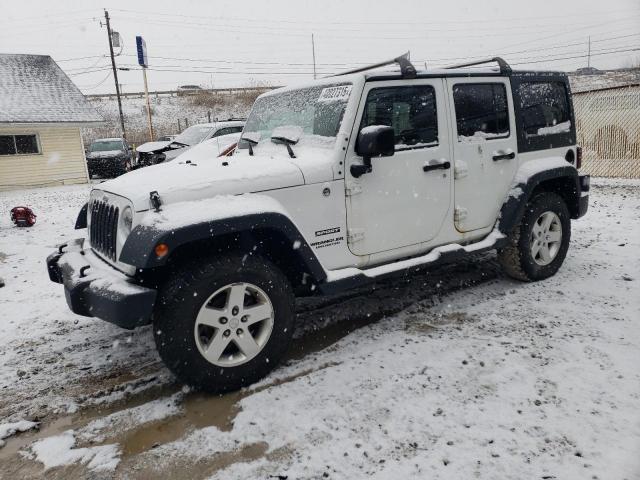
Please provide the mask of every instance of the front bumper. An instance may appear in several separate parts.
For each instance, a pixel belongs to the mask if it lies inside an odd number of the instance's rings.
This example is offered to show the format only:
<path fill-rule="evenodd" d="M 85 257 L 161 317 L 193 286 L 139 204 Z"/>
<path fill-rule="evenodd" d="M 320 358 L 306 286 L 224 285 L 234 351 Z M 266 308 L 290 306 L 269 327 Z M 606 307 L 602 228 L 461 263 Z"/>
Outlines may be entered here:
<path fill-rule="evenodd" d="M 127 329 L 132 329 L 150 322 L 157 293 L 155 289 L 143 287 L 132 282 L 130 278 L 111 267 L 93 253 L 91 249 L 83 249 L 84 239 L 78 239 L 60 246 L 56 251 L 47 257 L 47 264 L 50 280 L 64 285 L 66 301 L 70 309 L 75 313 L 80 315 L 99 318 Z"/>
<path fill-rule="evenodd" d="M 96 158 L 87 160 L 87 166 L 90 172 L 89 173 L 110 176 L 115 176 L 123 173 L 126 169 L 126 158 L 115 157 L 113 158 Z"/>

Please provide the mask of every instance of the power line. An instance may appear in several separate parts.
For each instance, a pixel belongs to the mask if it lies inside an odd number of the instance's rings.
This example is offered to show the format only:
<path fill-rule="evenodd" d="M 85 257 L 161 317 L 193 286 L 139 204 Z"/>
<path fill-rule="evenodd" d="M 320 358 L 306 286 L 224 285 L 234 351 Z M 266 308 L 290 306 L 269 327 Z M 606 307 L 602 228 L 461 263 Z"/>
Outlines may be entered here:
<path fill-rule="evenodd" d="M 332 20 L 325 22 L 314 20 L 298 20 L 277 18 L 262 20 L 258 20 L 241 17 L 233 17 L 225 16 L 217 17 L 198 15 L 190 15 L 180 14 L 173 12 L 169 13 L 142 11 L 126 9 L 113 9 L 114 11 L 144 15 L 147 19 L 150 16 L 167 16 L 173 18 L 179 17 L 182 18 L 206 19 L 217 20 L 222 22 L 237 21 L 244 23 L 265 23 L 271 25 L 275 23 L 302 24 L 311 24 L 315 27 L 322 23 L 326 23 L 344 25 L 363 25 L 367 26 L 376 25 L 413 25 L 428 28 L 432 25 L 444 24 L 472 24 L 511 21 L 520 21 L 529 22 L 533 20 L 544 19 L 555 19 L 559 17 L 555 15 L 533 17 L 529 16 L 525 17 L 507 18 L 497 18 L 451 21 L 434 21 L 430 19 L 422 21 L 408 22 L 395 22 L 388 20 L 377 22 L 365 21 L 367 22 L 348 22 L 337 20 Z M 633 11 L 638 12 L 638 9 L 624 9 L 624 10 L 601 12 L 576 12 L 572 13 L 572 18 L 591 16 L 596 16 L 601 17 L 605 14 L 627 13 Z"/>
<path fill-rule="evenodd" d="M 103 84 L 110 78 L 111 74 L 111 72 L 109 72 L 100 82 L 94 85 L 90 86 L 86 86 L 80 87 L 84 90 L 92 90 L 96 88 L 97 88 Z"/>
<path fill-rule="evenodd" d="M 224 60 L 200 58 L 173 57 L 161 56 L 154 56 L 153 59 L 164 60 L 171 60 L 188 62 L 213 63 L 211 64 L 247 65 L 258 66 L 262 65 L 275 66 L 312 66 L 311 62 L 284 62 L 264 61 L 242 60 Z M 371 61 L 369 62 L 317 62 L 317 65 L 324 66 L 328 66 L 351 67 L 359 65 L 367 65 L 375 62 Z M 455 57 L 427 59 L 427 63 L 463 60 L 473 58 L 477 58 L 477 56 L 471 56 L 467 57 Z M 591 41 L 595 43 L 640 36 L 640 33 L 626 35 L 622 35 Z M 534 48 L 510 52 L 495 52 L 500 55 L 505 56 L 539 51 L 541 48 Z M 544 48 L 547 50 L 585 45 L 585 41 L 551 46 Z M 160 67 L 173 67 L 182 68 L 182 66 L 164 65 L 157 65 Z M 133 54 L 126 54 L 122 56 L 133 57 L 137 56 Z M 579 52 L 564 52 L 568 54 L 581 53 Z M 416 63 L 422 63 L 426 60 L 417 60 Z M 530 58 L 540 58 L 542 57 L 536 56 Z"/>
<path fill-rule="evenodd" d="M 149 67 L 149 70 L 161 72 L 188 73 L 224 74 L 247 75 L 303 75 L 312 73 L 311 70 L 307 71 L 250 71 L 220 70 L 182 69 L 178 66 L 167 66 L 164 68 Z M 510 62 L 511 65 L 524 65 L 558 61 L 571 59 L 586 58 L 588 55 L 582 54 L 580 55 L 565 56 L 550 58 L 530 57 Z M 640 47 L 634 48 L 609 50 L 595 53 L 592 52 L 591 56 L 598 56 L 637 51 L 640 51 Z M 323 71 L 318 73 L 325 75 L 331 74 L 336 72 Z"/>
<path fill-rule="evenodd" d="M 50 29 L 55 29 L 66 28 L 84 24 L 96 20 L 93 18 L 86 18 L 84 19 L 67 20 L 58 22 L 48 22 L 37 24 L 32 23 L 28 26 L 10 25 L 2 28 L 0 35 L 15 35 L 14 31 L 18 29 L 21 33 L 35 30 L 40 31 L 45 28 Z"/>
<path fill-rule="evenodd" d="M 293 30 L 289 28 L 278 30 L 272 26 L 258 27 L 263 30 L 258 30 L 254 27 L 221 25 L 215 25 L 215 30 L 211 30 L 214 25 L 210 23 L 161 20 L 151 20 L 147 17 L 124 19 L 135 23 L 143 20 L 148 24 L 163 26 L 170 26 L 178 28 L 198 28 L 208 30 L 215 34 L 221 32 L 247 34 L 256 37 L 262 35 L 266 36 L 289 37 L 307 38 L 310 33 L 306 30 Z M 457 39 L 468 39 L 506 37 L 512 37 L 514 32 L 504 32 L 504 28 L 500 28 L 497 33 L 493 28 L 491 33 L 480 33 L 476 35 L 461 35 L 449 29 L 439 32 L 430 27 L 425 29 L 420 35 L 394 35 L 378 33 L 374 35 L 355 35 L 330 33 L 322 36 L 322 41 L 334 41 L 339 39 L 356 40 L 360 39 L 381 41 L 386 40 L 419 40 L 432 42 L 447 36 L 442 33 L 450 33 Z M 609 24 L 633 20 L 629 17 L 619 19 L 606 22 L 601 21 L 581 27 L 573 27 L 571 31 L 563 33 L 569 34 L 579 30 L 601 27 L 604 23 Z M 551 26 L 541 33 L 553 33 L 550 38 L 560 35 L 557 26 Z M 340 32 L 357 31 L 353 29 L 339 29 Z M 322 29 L 314 29 L 314 32 L 322 33 Z M 521 27 L 517 29 L 520 33 L 526 27 Z M 434 33 L 438 34 L 437 38 L 431 37 Z M 540 28 L 537 28 L 536 32 L 540 32 Z"/>
<path fill-rule="evenodd" d="M 106 58 L 106 55 L 102 54 L 103 55 L 95 55 L 80 57 L 71 58 L 63 59 L 56 60 L 56 63 L 81 60 L 85 59 L 96 58 Z"/>
<path fill-rule="evenodd" d="M 66 18 L 73 15 L 84 14 L 88 12 L 95 12 L 95 9 L 91 8 L 92 9 L 86 9 L 78 10 L 74 8 L 72 12 L 62 12 L 58 9 L 55 10 L 59 13 L 50 13 L 42 15 L 37 16 L 19 17 L 4 17 L 3 20 L 9 23 L 14 24 L 18 21 L 25 21 L 31 23 L 33 19 L 44 18 L 51 19 L 49 18 L 61 16 Z"/>
<path fill-rule="evenodd" d="M 102 56 L 96 60 L 92 65 L 86 67 L 82 67 L 70 68 L 66 70 L 68 71 L 74 71 L 91 70 L 95 68 L 103 59 Z M 107 66 L 108 65 L 101 65 L 100 68 Z"/>
<path fill-rule="evenodd" d="M 68 76 L 77 76 L 81 75 L 94 73 L 104 71 L 109 70 L 112 68 L 109 66 L 107 67 L 105 67 L 97 69 L 86 71 L 74 73 L 69 73 Z"/>

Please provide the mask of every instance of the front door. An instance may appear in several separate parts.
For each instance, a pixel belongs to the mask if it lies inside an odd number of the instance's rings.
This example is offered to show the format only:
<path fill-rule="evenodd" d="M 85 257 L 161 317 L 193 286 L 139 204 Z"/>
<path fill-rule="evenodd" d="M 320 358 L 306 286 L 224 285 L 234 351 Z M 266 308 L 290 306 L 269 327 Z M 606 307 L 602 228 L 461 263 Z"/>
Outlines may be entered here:
<path fill-rule="evenodd" d="M 349 249 L 356 255 L 367 255 L 417 244 L 433 239 L 440 231 L 449 208 L 452 194 L 452 173 L 443 79 L 406 81 L 370 82 L 364 89 L 346 160 L 347 216 Z M 395 151 L 392 157 L 372 158 L 372 172 L 353 179 L 348 169 L 351 164 L 363 162 L 354 149 L 358 132 L 363 128 L 372 125 L 392 126 L 395 134 Z"/>
<path fill-rule="evenodd" d="M 454 153 L 455 226 L 459 231 L 466 232 L 488 227 L 494 224 L 501 206 L 510 187 L 517 168 L 517 143 L 511 91 L 508 79 L 489 77 L 485 79 L 474 77 L 470 78 L 447 78 L 447 87 L 455 116 L 454 137 L 453 141 Z"/>

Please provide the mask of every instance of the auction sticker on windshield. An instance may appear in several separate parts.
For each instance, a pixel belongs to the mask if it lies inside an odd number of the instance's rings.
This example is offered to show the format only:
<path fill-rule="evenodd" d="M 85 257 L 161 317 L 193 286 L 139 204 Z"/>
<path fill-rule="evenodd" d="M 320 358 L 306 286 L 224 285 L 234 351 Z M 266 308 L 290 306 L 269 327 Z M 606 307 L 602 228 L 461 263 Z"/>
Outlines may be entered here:
<path fill-rule="evenodd" d="M 351 85 L 341 85 L 343 86 L 328 87 L 323 89 L 317 101 L 320 102 L 324 102 L 340 100 L 345 100 L 349 97 L 352 87 Z"/>

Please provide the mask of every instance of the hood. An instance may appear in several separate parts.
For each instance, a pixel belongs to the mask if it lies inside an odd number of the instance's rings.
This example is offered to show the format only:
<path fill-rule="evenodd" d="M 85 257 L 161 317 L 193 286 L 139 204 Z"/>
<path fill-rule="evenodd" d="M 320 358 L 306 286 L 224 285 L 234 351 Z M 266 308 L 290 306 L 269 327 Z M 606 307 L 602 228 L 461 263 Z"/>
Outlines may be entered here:
<path fill-rule="evenodd" d="M 121 150 L 113 150 L 111 151 L 104 151 L 88 152 L 86 156 L 87 159 L 100 158 L 114 158 L 120 156 L 125 155 L 125 152 Z"/>
<path fill-rule="evenodd" d="M 159 193 L 162 203 L 166 204 L 210 198 L 217 195 L 235 195 L 245 193 L 252 193 L 296 186 L 304 184 L 304 178 L 300 169 L 293 163 L 281 157 L 246 157 L 226 157 L 197 162 L 178 161 L 160 164 L 129 172 L 116 178 L 100 184 L 97 188 L 130 199 L 136 212 L 149 209 L 149 193 L 154 190 Z"/>
<path fill-rule="evenodd" d="M 185 147 L 176 148 L 164 151 L 165 158 L 165 162 L 168 161 L 175 159 L 175 158 L 193 148 L 192 146 L 183 146 Z"/>
<path fill-rule="evenodd" d="M 152 152 L 158 150 L 160 150 L 168 146 L 172 142 L 168 141 L 155 141 L 151 142 L 148 142 L 141 145 L 136 148 L 136 152 L 147 153 Z"/>

